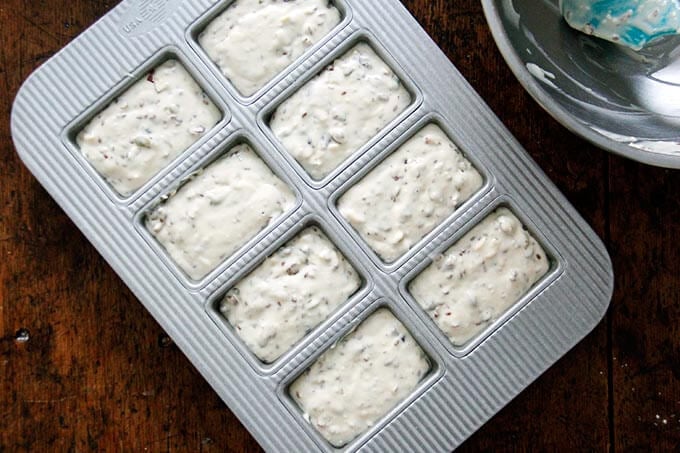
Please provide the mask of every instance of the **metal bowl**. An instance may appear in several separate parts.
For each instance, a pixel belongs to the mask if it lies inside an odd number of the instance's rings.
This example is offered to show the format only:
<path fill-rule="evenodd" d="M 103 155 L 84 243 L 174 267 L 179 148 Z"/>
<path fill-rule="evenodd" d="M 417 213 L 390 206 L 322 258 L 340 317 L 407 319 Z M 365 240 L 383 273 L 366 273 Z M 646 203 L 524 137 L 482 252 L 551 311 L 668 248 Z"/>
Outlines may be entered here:
<path fill-rule="evenodd" d="M 486 17 L 498 46 L 513 71 L 523 85 L 544 109 L 571 131 L 607 150 L 647 164 L 671 168 L 680 168 L 680 36 L 665 38 L 638 52 L 578 32 L 569 27 L 561 17 L 558 0 L 482 0 Z"/>

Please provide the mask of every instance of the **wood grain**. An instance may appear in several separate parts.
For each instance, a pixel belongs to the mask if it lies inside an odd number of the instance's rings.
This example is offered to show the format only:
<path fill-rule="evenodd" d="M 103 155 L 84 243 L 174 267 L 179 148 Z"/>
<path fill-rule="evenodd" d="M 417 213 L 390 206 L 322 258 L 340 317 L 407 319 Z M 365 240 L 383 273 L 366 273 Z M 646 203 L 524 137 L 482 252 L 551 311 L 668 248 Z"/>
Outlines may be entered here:
<path fill-rule="evenodd" d="M 0 326 L 0 451 L 260 451 L 256 443 L 19 161 L 9 135 L 9 118 L 13 96 L 29 73 L 119 2 L 100 0 L 2 0 L 0 8 Z M 680 234 L 680 173 L 648 167 L 611 156 L 570 134 L 541 110 L 522 89 L 505 65 L 487 29 L 478 0 L 405 0 L 406 5 L 539 164 L 606 241 L 611 250 L 617 277 L 616 291 L 610 314 L 601 326 L 462 446 L 461 451 L 680 451 L 680 272 L 680 250 L 676 241 Z"/>
<path fill-rule="evenodd" d="M 617 266 L 618 281 L 614 304 L 611 309 L 612 339 L 612 383 L 615 394 L 615 403 L 612 414 L 615 445 L 619 451 L 638 451 L 653 448 L 657 451 L 680 451 L 680 308 L 678 263 L 680 263 L 680 201 L 677 196 L 680 186 L 680 174 L 676 171 L 663 170 L 640 166 L 620 159 L 612 159 L 610 184 L 611 240 L 611 251 Z"/>

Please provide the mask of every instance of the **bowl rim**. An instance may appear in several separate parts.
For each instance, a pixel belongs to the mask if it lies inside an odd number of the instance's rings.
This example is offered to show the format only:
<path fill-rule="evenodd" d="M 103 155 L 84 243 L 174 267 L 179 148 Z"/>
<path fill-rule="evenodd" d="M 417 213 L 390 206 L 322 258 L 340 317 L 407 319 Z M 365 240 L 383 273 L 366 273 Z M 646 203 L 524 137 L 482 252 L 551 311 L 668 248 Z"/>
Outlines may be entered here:
<path fill-rule="evenodd" d="M 497 4 L 499 0 L 481 0 L 482 7 L 493 37 L 500 51 L 511 70 L 524 88 L 544 110 L 567 129 L 606 151 L 610 151 L 616 154 L 645 164 L 667 168 L 680 169 L 680 155 L 676 156 L 643 150 L 609 138 L 586 126 L 557 102 L 530 73 L 514 47 L 503 24 Z"/>

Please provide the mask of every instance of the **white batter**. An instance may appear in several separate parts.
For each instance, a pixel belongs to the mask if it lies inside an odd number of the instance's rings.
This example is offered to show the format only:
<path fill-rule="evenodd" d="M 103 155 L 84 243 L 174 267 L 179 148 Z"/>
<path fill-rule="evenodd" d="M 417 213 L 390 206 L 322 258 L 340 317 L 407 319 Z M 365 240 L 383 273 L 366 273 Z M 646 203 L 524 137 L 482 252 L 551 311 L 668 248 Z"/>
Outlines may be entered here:
<path fill-rule="evenodd" d="M 483 181 L 479 173 L 437 125 L 430 124 L 408 141 L 347 192 L 339 201 L 338 208 L 341 213 L 381 258 L 387 262 L 395 261 L 441 223 L 482 187 Z"/>
<path fill-rule="evenodd" d="M 262 361 L 270 363 L 277 359 L 322 322 L 339 306 L 347 301 L 361 287 L 361 279 L 353 267 L 316 226 L 307 229 L 271 256 L 227 293 L 221 305 L 221 311 L 233 327 L 235 332 Z"/>
<path fill-rule="evenodd" d="M 216 63 L 223 73 L 243 95 L 250 96 L 256 92 L 299 57 L 309 48 L 323 39 L 341 20 L 339 11 L 327 0 L 237 0 L 212 22 L 208 26 L 199 38 L 199 42 L 210 58 Z"/>
<path fill-rule="evenodd" d="M 178 265 L 193 279 L 198 280 L 205 276 L 260 232 L 294 207 L 296 199 L 290 188 L 275 175 L 248 145 L 242 144 L 237 146 L 224 157 L 209 166 L 153 211 L 147 218 L 147 227 Z"/>
<path fill-rule="evenodd" d="M 532 286 L 546 274 L 549 268 L 549 262 L 542 247 L 525 229 L 515 215 L 505 208 L 500 208 L 484 220 L 441 256 L 410 284 L 410 292 L 448 337 L 454 345 L 463 345 L 497 319 L 528 292 Z"/>
<path fill-rule="evenodd" d="M 366 43 L 360 43 L 325 69 L 320 75 L 310 81 L 277 108 L 272 116 L 270 126 L 276 136 L 286 148 L 310 174 L 315 180 L 323 179 L 370 140 L 407 108 L 411 101 L 411 96 L 394 73 Z"/>
<path fill-rule="evenodd" d="M 220 121 L 222 114 L 178 60 L 169 60 L 159 66 L 144 78 L 136 83 L 93 119 L 77 136 L 77 143 L 83 155 L 117 192 L 123 195 L 130 195 L 146 183 L 161 170 L 166 167 L 180 154 L 197 141 Z"/>
<path fill-rule="evenodd" d="M 430 369 L 430 362 L 403 324 L 388 309 L 379 309 L 336 345 L 327 351 L 289 387 L 289 393 L 300 407 L 311 424 L 334 446 L 341 447 L 371 428 L 383 417 L 412 393 Z"/>

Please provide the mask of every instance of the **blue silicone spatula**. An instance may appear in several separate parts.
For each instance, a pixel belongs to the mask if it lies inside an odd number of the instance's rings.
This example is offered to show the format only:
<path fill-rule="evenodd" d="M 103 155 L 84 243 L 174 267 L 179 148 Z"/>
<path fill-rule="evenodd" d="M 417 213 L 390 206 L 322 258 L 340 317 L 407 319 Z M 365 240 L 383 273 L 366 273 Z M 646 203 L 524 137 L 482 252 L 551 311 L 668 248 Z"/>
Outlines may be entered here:
<path fill-rule="evenodd" d="M 666 35 L 680 34 L 680 0 L 560 0 L 560 7 L 563 15 L 571 27 L 588 34 L 627 46 L 638 51 L 651 42 Z"/>

